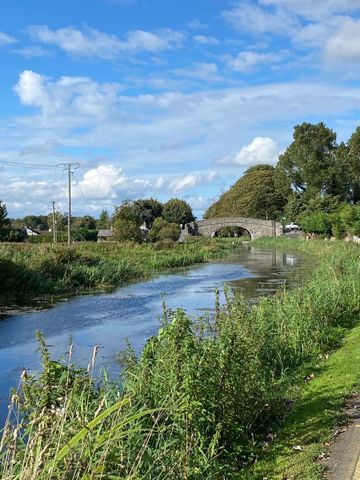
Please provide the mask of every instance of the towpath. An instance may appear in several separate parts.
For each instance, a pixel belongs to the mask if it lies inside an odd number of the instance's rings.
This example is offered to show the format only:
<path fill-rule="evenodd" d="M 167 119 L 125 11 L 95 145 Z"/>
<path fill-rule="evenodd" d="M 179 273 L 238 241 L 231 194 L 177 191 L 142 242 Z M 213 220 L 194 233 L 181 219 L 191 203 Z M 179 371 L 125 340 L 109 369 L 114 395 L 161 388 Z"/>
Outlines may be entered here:
<path fill-rule="evenodd" d="M 329 457 L 322 462 L 328 469 L 326 478 L 329 480 L 360 480 L 360 395 L 348 402 L 347 409 L 351 422 L 345 432 L 339 434 L 335 442 L 329 447 Z"/>

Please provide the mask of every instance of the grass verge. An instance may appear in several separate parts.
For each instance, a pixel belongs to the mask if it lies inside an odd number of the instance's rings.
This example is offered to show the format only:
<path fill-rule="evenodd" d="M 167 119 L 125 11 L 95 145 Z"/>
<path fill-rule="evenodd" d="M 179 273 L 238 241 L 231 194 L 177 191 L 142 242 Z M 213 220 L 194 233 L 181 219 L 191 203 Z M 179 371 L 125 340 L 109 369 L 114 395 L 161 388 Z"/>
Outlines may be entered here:
<path fill-rule="evenodd" d="M 307 383 L 295 404 L 275 438 L 274 442 L 267 451 L 263 453 L 256 465 L 240 478 L 244 480 L 261 480 L 265 478 L 273 480 L 319 480 L 323 478 L 324 467 L 317 461 L 320 454 L 326 450 L 326 444 L 332 440 L 336 429 L 346 421 L 346 415 L 344 409 L 345 401 L 353 392 L 358 390 L 360 385 L 360 326 L 357 326 L 344 337 L 342 346 L 325 361 L 308 369 L 310 376 L 315 375 L 314 379 Z"/>

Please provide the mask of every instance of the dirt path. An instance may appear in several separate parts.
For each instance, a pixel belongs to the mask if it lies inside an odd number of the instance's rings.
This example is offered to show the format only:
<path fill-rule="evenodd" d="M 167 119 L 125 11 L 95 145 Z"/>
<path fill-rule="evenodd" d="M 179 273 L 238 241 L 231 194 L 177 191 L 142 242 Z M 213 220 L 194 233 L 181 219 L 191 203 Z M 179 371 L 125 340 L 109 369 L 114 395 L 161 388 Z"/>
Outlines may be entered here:
<path fill-rule="evenodd" d="M 349 415 L 351 423 L 345 432 L 341 433 L 337 436 L 336 440 L 329 448 L 329 457 L 322 461 L 328 470 L 326 477 L 329 480 L 360 480 L 360 397 L 358 396 L 350 400 L 347 406 L 347 411 Z"/>

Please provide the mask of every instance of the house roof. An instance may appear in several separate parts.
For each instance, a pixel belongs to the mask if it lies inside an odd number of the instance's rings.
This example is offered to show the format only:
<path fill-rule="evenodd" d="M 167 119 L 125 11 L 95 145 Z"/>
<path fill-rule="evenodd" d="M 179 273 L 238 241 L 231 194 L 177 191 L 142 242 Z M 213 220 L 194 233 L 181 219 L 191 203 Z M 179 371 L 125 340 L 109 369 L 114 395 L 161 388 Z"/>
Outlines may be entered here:
<path fill-rule="evenodd" d="M 97 236 L 100 237 L 109 237 L 113 236 L 113 231 L 109 229 L 110 230 L 99 230 Z"/>

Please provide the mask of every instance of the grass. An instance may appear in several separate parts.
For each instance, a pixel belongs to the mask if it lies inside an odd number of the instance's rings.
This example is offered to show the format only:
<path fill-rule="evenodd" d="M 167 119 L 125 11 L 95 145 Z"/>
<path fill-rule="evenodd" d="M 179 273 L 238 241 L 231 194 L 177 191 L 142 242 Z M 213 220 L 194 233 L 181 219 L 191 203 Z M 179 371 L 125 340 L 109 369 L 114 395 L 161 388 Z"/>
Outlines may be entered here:
<path fill-rule="evenodd" d="M 278 433 L 274 442 L 268 451 L 264 453 L 253 469 L 240 478 L 246 479 L 261 480 L 265 477 L 274 480 L 283 480 L 287 478 L 295 480 L 319 480 L 323 478 L 323 466 L 316 460 L 326 449 L 326 444 L 332 440 L 334 432 L 346 419 L 344 409 L 345 399 L 360 388 L 360 326 L 357 326 L 346 336 L 341 347 L 324 362 L 319 360 L 319 364 L 307 370 L 315 375 L 314 379 L 305 385 L 302 392 Z M 300 446 L 302 450 L 296 450 L 293 446 Z"/>
<path fill-rule="evenodd" d="M 105 243 L 97 243 L 75 244 L 69 248 L 61 244 L 53 245 L 0 245 L 0 277 L 2 304 L 6 306 L 12 303 L 23 303 L 30 302 L 33 297 L 54 295 L 74 294 L 86 291 L 103 290 L 109 290 L 129 282 L 146 278 L 159 271 L 174 268 L 184 267 L 197 263 L 201 263 L 224 255 L 227 249 L 239 246 L 241 242 L 205 239 L 182 244 L 177 244 L 165 242 L 156 245 L 150 244 L 139 245 L 135 244 Z"/>
<path fill-rule="evenodd" d="M 341 415 L 344 398 L 359 381 L 359 368 L 352 366 L 358 361 L 360 332 L 360 248 L 340 242 L 257 241 L 257 245 L 290 246 L 313 255 L 318 265 L 316 271 L 300 288 L 260 300 L 259 304 L 251 307 L 242 299 L 234 298 L 228 293 L 225 305 L 216 304 L 214 318 L 189 318 L 183 310 L 164 311 L 163 325 L 157 336 L 148 340 L 139 359 L 130 349 L 122 355 L 127 361 L 120 385 L 111 385 L 105 380 L 97 381 L 92 378 L 93 359 L 87 372 L 75 369 L 68 360 L 67 365 L 51 361 L 42 341 L 44 369 L 39 378 L 25 378 L 12 406 L 12 415 L 4 431 L 0 465 L 1 478 L 8 480 L 34 479 L 179 480 L 293 479 L 312 480 L 319 478 L 320 468 L 314 461 Z M 268 448 L 270 434 L 276 434 L 276 441 Z M 316 375 L 313 380 L 304 382 L 304 377 L 312 374 Z M 292 448 L 299 445 L 301 452 Z"/>

